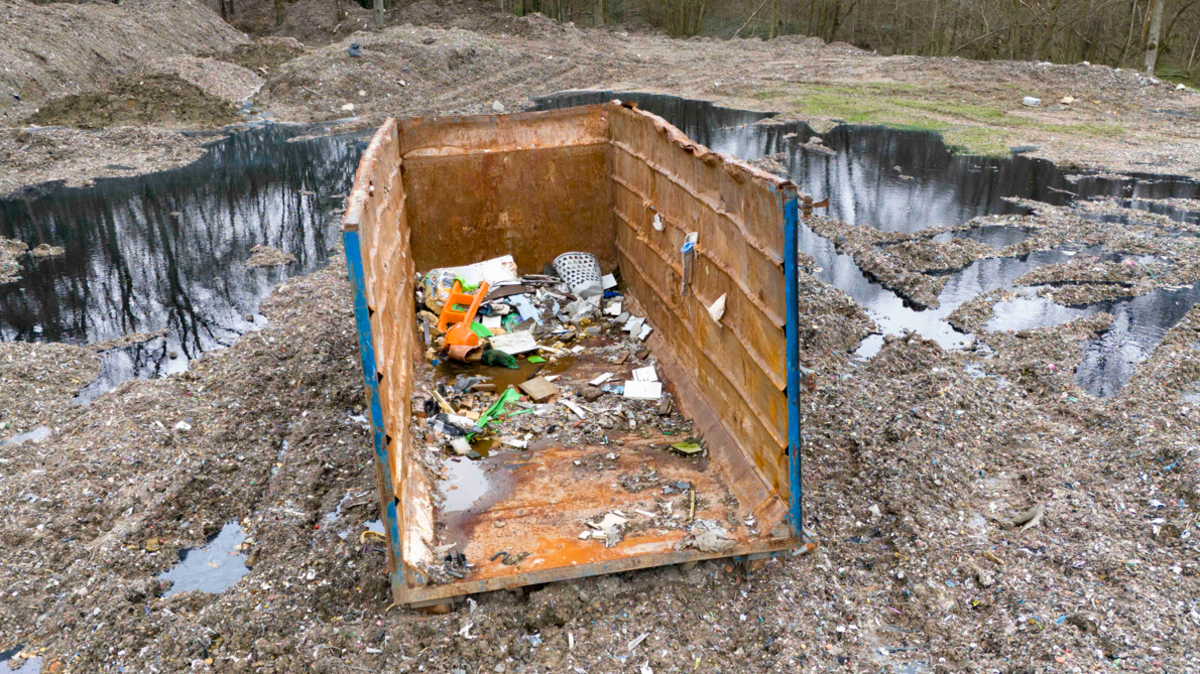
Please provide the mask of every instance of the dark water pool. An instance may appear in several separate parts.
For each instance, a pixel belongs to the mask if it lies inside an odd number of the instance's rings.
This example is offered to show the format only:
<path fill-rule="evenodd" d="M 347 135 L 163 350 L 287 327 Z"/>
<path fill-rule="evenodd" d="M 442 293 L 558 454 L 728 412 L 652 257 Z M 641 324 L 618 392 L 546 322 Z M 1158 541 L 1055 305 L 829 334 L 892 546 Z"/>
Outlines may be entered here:
<path fill-rule="evenodd" d="M 0 236 L 25 241 L 30 247 L 46 243 L 66 248 L 63 256 L 38 260 L 24 257 L 21 281 L 0 286 L 0 340 L 51 341 L 93 345 L 134 333 L 162 333 L 156 338 L 104 352 L 101 377 L 80 392 L 85 401 L 126 378 L 159 376 L 183 370 L 201 351 L 231 345 L 241 334 L 265 323 L 257 313 L 259 302 L 283 279 L 317 269 L 340 243 L 336 216 L 367 140 L 359 136 L 325 136 L 301 139 L 323 128 L 266 124 L 251 127 L 214 142 L 199 161 L 175 170 L 128 178 L 101 179 L 89 187 L 40 186 L 0 201 Z M 269 245 L 295 255 L 297 262 L 286 267 L 250 268 L 244 265 L 254 245 Z"/>
<path fill-rule="evenodd" d="M 1193 222 L 1197 214 L 1160 201 L 1169 198 L 1196 199 L 1200 194 L 1200 184 L 1187 178 L 1153 175 L 1107 176 L 1066 173 L 1051 162 L 1015 153 L 1008 157 L 982 157 L 956 153 L 935 133 L 843 124 L 820 136 L 821 144 L 811 142 L 818 134 L 804 122 L 775 123 L 771 113 L 748 113 L 659 94 L 601 91 L 572 91 L 536 99 L 541 110 L 622 99 L 663 117 L 709 148 L 747 160 L 774 157 L 803 191 L 818 200 L 830 196 L 828 216 L 852 224 L 905 233 L 961 224 L 977 216 L 1029 212 L 1007 199 L 1015 197 L 1064 206 L 1081 199 L 1112 198 L 1121 206 L 1162 214 L 1181 222 Z M 973 336 L 954 329 L 945 319 L 956 307 L 987 291 L 1009 287 L 1015 278 L 1040 266 L 1069 260 L 1072 254 L 1096 254 L 1097 250 L 1071 246 L 1021 257 L 981 260 L 948 276 L 937 309 L 914 310 L 895 294 L 868 278 L 849 256 L 838 254 L 831 242 L 802 226 L 800 248 L 816 260 L 818 278 L 840 289 L 862 305 L 886 335 L 912 330 L 949 348 L 960 348 L 973 342 Z M 1076 370 L 1076 381 L 1092 395 L 1113 396 L 1169 330 L 1200 297 L 1195 287 L 1174 290 L 1160 289 L 1142 297 L 1078 307 L 1062 307 L 1032 295 L 1001 304 L 987 329 L 1019 330 L 1055 325 L 1104 310 L 1116 315 L 1114 327 L 1088 348 Z M 1023 239 L 1027 233 L 1011 227 L 985 227 L 963 234 L 940 234 L 936 241 L 964 235 L 999 249 Z M 870 358 L 882 344 L 881 335 L 865 340 L 858 355 Z"/>
<path fill-rule="evenodd" d="M 104 351 L 101 376 L 79 393 L 84 402 L 125 379 L 177 373 L 204 350 L 226 346 L 265 321 L 257 312 L 260 301 L 283 279 L 317 269 L 338 245 L 337 217 L 367 135 L 325 136 L 322 128 L 265 124 L 248 128 L 214 142 L 201 160 L 179 169 L 138 177 L 100 180 L 90 187 L 39 186 L 0 201 L 0 236 L 65 247 L 64 256 L 38 260 L 25 257 L 21 281 L 0 287 L 0 340 L 54 341 L 97 345 L 133 333 L 155 333 L 154 337 Z M 618 96 L 665 117 L 699 142 L 747 160 L 773 155 L 807 194 L 833 199 L 828 216 L 889 231 L 906 232 L 960 224 L 978 215 L 1026 212 L 1005 197 L 1019 197 L 1064 206 L 1079 198 L 1113 197 L 1122 205 L 1162 213 L 1186 223 L 1193 214 L 1158 200 L 1200 197 L 1197 182 L 1160 176 L 1109 177 L 1067 174 L 1048 162 L 1019 155 L 1000 158 L 956 154 L 935 134 L 875 127 L 840 126 L 823 135 L 820 147 L 810 143 L 817 134 L 805 124 L 765 122 L 772 114 L 736 110 L 669 96 L 603 92 L 566 92 L 538 100 L 542 109 L 599 102 Z M 944 320 L 955 307 L 985 291 L 1008 286 L 1020 274 L 1078 251 L 1070 248 L 1022 257 L 982 260 L 949 276 L 937 310 L 918 311 L 871 279 L 828 241 L 804 227 L 800 246 L 817 261 L 817 276 L 859 301 L 887 335 L 911 329 L 952 349 L 969 345 L 975 337 L 954 329 Z M 1080 308 L 1061 307 L 1032 296 L 998 306 L 992 329 L 1018 329 L 1048 325 L 1104 309 L 1119 317 L 1113 329 L 1088 350 L 1077 369 L 1077 380 L 1094 395 L 1112 395 L 1196 300 L 1196 290 L 1184 288 Z M 1000 249 L 1027 236 L 1017 228 L 990 227 L 937 237 L 966 236 Z M 249 268 L 244 264 L 254 245 L 278 247 L 298 258 L 287 267 Z M 883 341 L 879 336 L 866 340 L 858 353 L 869 358 Z"/>

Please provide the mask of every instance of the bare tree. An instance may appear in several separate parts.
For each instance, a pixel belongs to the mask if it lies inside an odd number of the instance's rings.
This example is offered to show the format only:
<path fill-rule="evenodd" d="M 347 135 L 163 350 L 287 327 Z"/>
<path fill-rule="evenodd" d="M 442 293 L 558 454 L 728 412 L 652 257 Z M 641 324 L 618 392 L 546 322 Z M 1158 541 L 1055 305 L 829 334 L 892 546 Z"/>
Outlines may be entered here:
<path fill-rule="evenodd" d="M 1145 72 L 1147 76 L 1154 76 L 1158 54 L 1165 0 L 1150 0 L 1151 6 L 1150 11 L 1149 42 L 1146 46 L 1145 57 Z"/>

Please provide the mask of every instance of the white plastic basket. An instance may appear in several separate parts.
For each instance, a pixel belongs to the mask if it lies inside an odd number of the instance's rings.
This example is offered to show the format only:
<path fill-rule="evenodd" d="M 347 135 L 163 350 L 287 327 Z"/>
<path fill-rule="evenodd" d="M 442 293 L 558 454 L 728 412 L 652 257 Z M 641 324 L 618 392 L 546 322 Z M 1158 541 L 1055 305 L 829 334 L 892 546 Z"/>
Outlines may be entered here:
<path fill-rule="evenodd" d="M 559 276 L 567 282 L 568 287 L 572 288 L 582 283 L 589 282 L 599 283 L 602 277 L 600 267 L 597 258 L 591 254 L 579 252 L 572 252 L 560 255 L 554 260 L 553 265 Z"/>

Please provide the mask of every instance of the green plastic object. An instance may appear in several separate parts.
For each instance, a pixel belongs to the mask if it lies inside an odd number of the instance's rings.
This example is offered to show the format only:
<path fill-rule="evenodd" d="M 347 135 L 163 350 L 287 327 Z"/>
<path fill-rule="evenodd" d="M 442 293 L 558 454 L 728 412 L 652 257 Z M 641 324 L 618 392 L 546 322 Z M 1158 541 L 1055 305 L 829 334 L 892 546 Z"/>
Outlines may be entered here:
<path fill-rule="evenodd" d="M 685 455 L 692 455 L 701 452 L 703 448 L 698 444 L 691 442 L 672 443 L 671 448 Z"/>
<path fill-rule="evenodd" d="M 497 416 L 502 412 L 505 404 L 519 399 L 521 395 L 520 392 L 510 386 L 480 417 L 476 423 L 477 427 L 484 428 Z M 468 442 L 473 437 L 473 433 L 467 435 Z"/>
<path fill-rule="evenodd" d="M 540 363 L 544 363 L 547 361 L 543 358 L 535 355 L 536 356 L 531 356 L 527 359 L 529 363 L 533 363 L 536 364 Z"/>
<path fill-rule="evenodd" d="M 493 336 L 491 331 L 481 323 L 477 322 L 472 322 L 470 325 L 470 329 L 478 336 L 485 339 Z"/>
<path fill-rule="evenodd" d="M 504 316 L 502 320 L 502 327 L 507 331 L 512 331 L 512 329 L 520 323 L 520 319 L 517 313 L 514 311 Z"/>
<path fill-rule="evenodd" d="M 511 369 L 519 369 L 515 357 L 510 354 L 494 349 L 488 349 L 483 352 L 481 361 L 484 366 L 497 367 L 505 367 Z"/>

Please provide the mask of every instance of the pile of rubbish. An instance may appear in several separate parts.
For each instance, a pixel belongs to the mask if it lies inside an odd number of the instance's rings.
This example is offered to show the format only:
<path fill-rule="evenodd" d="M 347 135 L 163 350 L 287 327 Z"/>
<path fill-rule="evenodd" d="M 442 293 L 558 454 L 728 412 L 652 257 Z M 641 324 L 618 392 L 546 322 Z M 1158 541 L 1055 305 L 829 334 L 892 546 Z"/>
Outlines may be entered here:
<path fill-rule="evenodd" d="M 657 362 L 644 343 L 655 327 L 629 309 L 615 274 L 602 275 L 596 258 L 586 253 L 567 253 L 543 269 L 543 274 L 518 275 L 511 255 L 463 267 L 433 270 L 418 277 L 418 331 L 424 343 L 426 367 L 419 368 L 414 386 L 413 438 L 427 469 L 436 477 L 446 477 L 448 462 L 483 459 L 498 452 L 523 452 L 540 440 L 560 446 L 606 446 L 573 462 L 583 470 L 615 470 L 624 443 L 621 434 L 653 430 L 668 438 L 662 450 L 698 460 L 707 453 L 701 441 L 693 436 L 691 422 L 678 413 L 671 393 L 664 391 Z M 628 516 L 614 512 L 581 522 L 580 539 L 594 539 L 597 545 L 613 546 L 624 538 Z M 666 529 L 691 527 L 686 505 L 673 512 L 668 504 L 665 510 L 640 516 Z M 469 573 L 472 565 L 452 554 L 445 565 L 429 570 L 431 578 L 445 580 Z M 639 488 L 651 487 L 695 500 L 694 488 L 689 482 L 672 485 L 653 477 Z M 613 477 L 628 489 L 643 478 L 632 474 Z M 519 564 L 520 551 L 510 551 L 504 563 Z"/>

